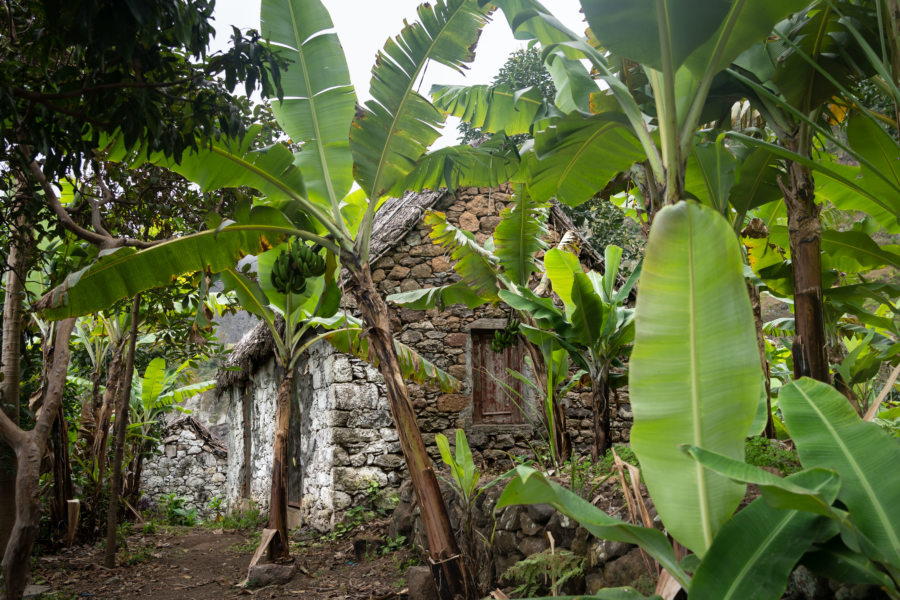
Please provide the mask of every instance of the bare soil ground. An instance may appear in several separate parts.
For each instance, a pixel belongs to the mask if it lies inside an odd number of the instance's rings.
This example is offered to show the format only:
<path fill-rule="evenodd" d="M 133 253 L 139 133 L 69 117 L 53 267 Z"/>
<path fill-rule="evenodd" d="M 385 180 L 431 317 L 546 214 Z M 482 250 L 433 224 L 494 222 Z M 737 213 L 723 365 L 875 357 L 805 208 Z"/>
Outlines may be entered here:
<path fill-rule="evenodd" d="M 216 600 L 253 597 L 263 599 L 299 597 L 314 600 L 385 600 L 404 596 L 405 567 L 416 560 L 408 549 L 368 551 L 369 555 L 357 556 L 352 536 L 334 540 L 322 540 L 321 536 L 311 535 L 292 549 L 297 567 L 293 579 L 286 584 L 255 589 L 237 587 L 246 577 L 257 537 L 250 531 L 225 531 L 196 527 L 192 528 L 171 528 L 152 534 L 134 534 L 127 539 L 127 551 L 120 553 L 120 565 L 123 558 L 134 562 L 114 569 L 101 568 L 103 549 L 99 546 L 80 546 L 36 559 L 34 573 L 36 582 L 52 588 L 42 597 L 55 600 L 89 598 L 95 599 Z M 366 524 L 366 538 L 377 538 L 385 532 L 387 521 Z"/>

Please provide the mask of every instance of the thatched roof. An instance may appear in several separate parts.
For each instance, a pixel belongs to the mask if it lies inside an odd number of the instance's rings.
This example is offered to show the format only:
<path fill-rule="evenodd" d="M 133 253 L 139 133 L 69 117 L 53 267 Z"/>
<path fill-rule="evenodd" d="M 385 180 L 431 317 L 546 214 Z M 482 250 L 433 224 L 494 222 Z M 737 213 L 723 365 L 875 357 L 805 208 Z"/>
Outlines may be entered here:
<path fill-rule="evenodd" d="M 389 198 L 379 209 L 374 219 L 370 251 L 370 263 L 374 263 L 380 258 L 421 221 L 425 211 L 434 206 L 442 199 L 451 193 L 445 188 L 439 191 L 407 192 L 400 198 Z"/>

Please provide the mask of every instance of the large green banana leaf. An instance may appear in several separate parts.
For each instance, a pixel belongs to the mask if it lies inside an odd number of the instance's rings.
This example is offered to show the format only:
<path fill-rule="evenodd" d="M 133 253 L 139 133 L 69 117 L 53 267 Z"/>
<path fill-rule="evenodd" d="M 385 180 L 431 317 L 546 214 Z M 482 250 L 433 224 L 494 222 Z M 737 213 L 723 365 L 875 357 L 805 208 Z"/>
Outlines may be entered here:
<path fill-rule="evenodd" d="M 126 151 L 120 135 L 106 149 L 109 160 L 138 165 L 146 162 L 174 171 L 200 186 L 202 191 L 209 192 L 224 188 L 249 187 L 257 190 L 273 202 L 289 200 L 304 200 L 306 191 L 300 170 L 296 167 L 292 153 L 285 147 L 279 144 L 259 149 L 253 149 L 253 145 L 261 130 L 261 126 L 256 125 L 251 127 L 240 141 L 224 139 L 185 153 L 178 162 L 159 153 L 150 156 L 144 155 L 133 156 Z"/>
<path fill-rule="evenodd" d="M 658 530 L 630 524 L 610 516 L 576 494 L 548 479 L 541 473 L 524 465 L 515 468 L 516 475 L 505 488 L 497 504 L 498 509 L 508 505 L 548 503 L 562 513 L 574 519 L 583 527 L 598 538 L 637 544 L 660 563 L 686 590 L 690 587 L 689 578 L 678 563 L 671 545 L 665 535 Z"/>
<path fill-rule="evenodd" d="M 837 497 L 847 508 L 856 527 L 873 545 L 880 556 L 874 558 L 883 560 L 900 569 L 900 479 L 886 475 L 885 469 L 900 463 L 900 448 L 895 440 L 875 424 L 862 421 L 842 395 L 829 385 L 804 377 L 780 389 L 779 405 L 783 413 L 786 427 L 796 444 L 803 466 L 832 468 L 839 473 L 842 483 Z"/>
<path fill-rule="evenodd" d="M 601 340 L 608 310 L 604 306 L 600 294 L 594 286 L 589 276 L 584 273 L 578 259 L 574 254 L 554 248 L 546 253 L 545 260 L 546 272 L 554 291 L 564 302 L 567 317 L 574 327 L 575 338 L 589 348 L 596 347 Z"/>
<path fill-rule="evenodd" d="M 174 239 L 139 252 L 133 248 L 120 248 L 110 252 L 102 252 L 99 260 L 90 266 L 68 276 L 64 282 L 46 294 L 36 305 L 36 310 L 53 320 L 88 314 L 107 308 L 119 300 L 133 296 L 146 290 L 169 285 L 180 275 L 200 271 L 218 272 L 235 266 L 238 260 L 247 254 L 255 254 L 281 242 L 285 237 L 296 232 L 294 228 L 277 224 L 231 225 L 219 230 L 210 230 Z"/>
<path fill-rule="evenodd" d="M 501 267 L 512 282 L 518 285 L 526 285 L 532 274 L 538 270 L 535 260 L 535 255 L 538 251 L 546 249 L 548 245 L 542 240 L 548 233 L 545 223 L 548 215 L 547 205 L 535 201 L 523 186 L 517 186 L 510 204 L 501 212 L 501 220 L 494 231 L 494 253 L 499 260 Z"/>
<path fill-rule="evenodd" d="M 462 187 L 498 187 L 512 178 L 519 166 L 519 157 L 514 153 L 489 142 L 476 148 L 466 145 L 446 147 L 428 153 L 421 157 L 411 172 L 403 180 L 398 180 L 391 193 L 398 197 L 408 190 L 419 191 L 426 189 L 437 189 L 444 186 L 453 191 Z"/>
<path fill-rule="evenodd" d="M 593 34 L 605 48 L 615 54 L 662 71 L 664 61 L 670 61 L 673 73 L 687 59 L 690 54 L 709 40 L 729 13 L 729 2 L 721 0 L 582 0 L 582 7 Z M 770 28 L 761 34 L 766 36 Z"/>
<path fill-rule="evenodd" d="M 711 208 L 683 202 L 660 211 L 655 219 L 646 250 L 635 317 L 636 328 L 629 380 L 634 420 L 630 441 L 641 464 L 647 485 L 663 521 L 673 537 L 700 556 L 704 555 L 716 534 L 742 499 L 745 487 L 708 471 L 678 450 L 679 444 L 693 444 L 736 459 L 743 459 L 744 441 L 756 413 L 761 390 L 760 366 L 751 307 L 743 277 L 740 249 L 729 223 Z"/>
<path fill-rule="evenodd" d="M 480 246 L 470 234 L 450 224 L 443 213 L 430 210 L 425 213 L 424 223 L 432 228 L 429 235 L 433 241 L 451 253 L 451 258 L 457 261 L 455 270 L 476 294 L 493 302 L 497 302 L 498 280 L 497 257 Z"/>
<path fill-rule="evenodd" d="M 715 142 L 695 143 L 687 162 L 685 173 L 685 191 L 691 194 L 703 204 L 712 207 L 724 216 L 728 216 L 729 206 L 728 202 L 730 191 L 735 182 L 735 171 L 737 167 L 737 160 L 726 147 L 724 143 L 724 137 L 719 137 Z"/>
<path fill-rule="evenodd" d="M 716 32 L 708 38 L 704 44 L 691 53 L 685 64 L 697 78 L 701 77 L 713 58 L 718 40 L 724 35 L 726 42 L 718 50 L 717 63 L 711 67 L 714 72 L 724 68 L 743 52 L 757 42 L 767 38 L 775 25 L 792 13 L 803 9 L 809 4 L 809 0 L 731 0 L 728 16 L 721 24 Z M 705 10 L 696 3 L 689 2 L 699 10 Z"/>
<path fill-rule="evenodd" d="M 575 206 L 588 200 L 601 189 L 618 173 L 629 169 L 632 164 L 646 158 L 639 140 L 632 134 L 630 126 L 624 118 L 612 113 L 586 117 L 575 112 L 534 135 L 537 160 L 532 166 L 529 191 L 537 201 L 545 201 L 554 196 L 566 205 Z"/>
<path fill-rule="evenodd" d="M 803 511 L 772 508 L 762 497 L 757 499 L 730 519 L 722 528 L 694 574 L 690 590 L 690 600 L 744 600 L 751 598 L 762 600 L 777 600 L 785 590 L 790 573 L 806 550 L 818 539 L 826 539 L 838 532 L 837 524 L 826 517 Z M 820 492 L 829 504 L 834 500 L 839 483 L 833 473 L 818 471 L 805 471 L 788 477 L 786 481 Z"/>
<path fill-rule="evenodd" d="M 349 192 L 353 182 L 351 157 L 348 136 L 356 102 L 356 95 L 351 83 L 346 60 L 339 41 L 328 12 L 319 0 L 263 0 L 261 8 L 261 30 L 264 38 L 270 42 L 272 49 L 292 63 L 282 78 L 284 101 L 273 103 L 272 110 L 279 124 L 295 143 L 303 143 L 302 150 L 297 154 L 296 163 L 303 173 L 310 198 L 325 205 L 335 203 Z"/>
<path fill-rule="evenodd" d="M 506 85 L 491 86 L 487 85 L 459 86 L 436 85 L 431 88 L 430 94 L 436 107 L 448 114 L 459 118 L 488 133 L 496 133 L 502 131 L 509 135 L 528 133 L 543 103 L 543 98 L 537 88 L 517 91 Z"/>
<path fill-rule="evenodd" d="M 397 37 L 389 39 L 376 59 L 370 90 L 372 97 L 354 119 L 350 135 L 350 145 L 354 160 L 354 177 L 373 201 L 391 189 L 413 169 L 416 162 L 439 136 L 437 129 L 444 121 L 444 115 L 414 89 L 415 83 L 429 59 L 459 71 L 474 58 L 474 49 L 487 18 L 488 6 L 480 7 L 476 0 L 438 0 L 433 4 L 423 3 L 418 9 L 419 22 L 407 24 Z"/>
<path fill-rule="evenodd" d="M 143 407 L 147 410 L 151 408 L 154 402 L 162 394 L 166 381 L 166 362 L 164 358 L 160 357 L 155 357 L 147 366 L 143 377 L 141 381 L 141 402 Z"/>

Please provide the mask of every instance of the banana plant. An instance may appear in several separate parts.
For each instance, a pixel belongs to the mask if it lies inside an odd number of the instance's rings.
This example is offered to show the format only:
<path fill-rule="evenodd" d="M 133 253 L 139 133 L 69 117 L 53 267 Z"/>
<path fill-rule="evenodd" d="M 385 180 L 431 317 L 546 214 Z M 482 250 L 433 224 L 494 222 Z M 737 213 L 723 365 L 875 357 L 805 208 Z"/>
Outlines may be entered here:
<path fill-rule="evenodd" d="M 900 459 L 897 442 L 875 424 L 863 422 L 840 393 L 828 385 L 804 377 L 781 388 L 779 404 L 805 470 L 784 479 L 743 462 L 743 444 L 759 402 L 759 378 L 752 316 L 744 288 L 740 252 L 728 221 L 711 208 L 683 203 L 660 210 L 650 236 L 637 305 L 635 349 L 632 354 L 630 379 L 635 419 L 631 444 L 640 461 L 649 492 L 668 533 L 696 554 L 695 560 L 676 562 L 673 548 L 659 531 L 632 525 L 612 517 L 533 470 L 521 466 L 497 504 L 549 503 L 599 537 L 639 544 L 695 599 L 780 598 L 798 561 L 827 576 L 848 582 L 878 585 L 895 599 L 899 596 L 900 485 L 883 477 L 883 465 Z M 733 516 L 747 483 L 758 485 L 762 496 Z M 702 251 L 711 247 L 728 249 L 724 265 Z"/>
<path fill-rule="evenodd" d="M 374 66 L 370 100 L 358 108 L 344 55 L 328 12 L 319 0 L 265 0 L 261 7 L 261 29 L 272 50 L 293 65 L 282 79 L 285 101 L 272 108 L 280 125 L 301 151 L 294 153 L 281 144 L 255 149 L 253 131 L 241 141 L 222 140 L 184 155 L 178 163 L 157 155 L 137 157 L 178 172 L 206 190 L 245 185 L 256 190 L 266 199 L 210 230 L 138 252 L 118 249 L 47 296 L 42 308 L 55 316 L 93 310 L 139 290 L 165 284 L 174 275 L 199 269 L 217 272 L 232 268 L 242 253 L 258 254 L 294 235 L 334 254 L 343 267 L 386 386 L 388 399 L 422 513 L 439 589 L 443 598 L 471 594 L 436 479 L 417 425 L 390 332 L 387 308 L 370 278 L 369 249 L 374 218 L 385 194 L 402 188 L 437 136 L 445 116 L 416 91 L 415 83 L 431 59 L 460 72 L 474 57 L 474 49 L 490 9 L 473 0 L 444 0 L 418 7 L 418 21 L 408 23 L 398 36 L 387 41 Z M 498 180 L 494 169 L 508 168 L 503 160 L 490 161 L 489 151 L 458 149 L 458 155 L 473 156 L 471 173 L 460 160 L 456 184 L 478 185 Z M 445 171 L 417 178 L 421 185 L 438 186 L 445 180 Z M 118 151 L 118 160 L 135 159 Z"/>

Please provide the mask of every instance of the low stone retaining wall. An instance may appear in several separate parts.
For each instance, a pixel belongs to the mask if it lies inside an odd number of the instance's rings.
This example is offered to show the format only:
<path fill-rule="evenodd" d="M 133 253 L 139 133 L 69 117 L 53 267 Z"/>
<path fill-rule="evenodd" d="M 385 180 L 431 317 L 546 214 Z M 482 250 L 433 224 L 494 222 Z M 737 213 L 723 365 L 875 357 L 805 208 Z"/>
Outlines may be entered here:
<path fill-rule="evenodd" d="M 652 563 L 645 561 L 637 547 L 628 544 L 597 539 L 575 521 L 559 513 L 549 505 L 509 506 L 494 512 L 504 485 L 499 484 L 484 491 L 475 501 L 472 512 L 473 535 L 467 541 L 465 534 L 456 534 L 461 544 L 469 546 L 468 553 L 476 558 L 472 562 L 480 591 L 485 592 L 498 586 L 505 587 L 511 583 L 500 580 L 507 569 L 526 557 L 542 552 L 550 547 L 548 533 L 553 537 L 555 550 L 566 549 L 585 558 L 584 575 L 572 580 L 564 591 L 568 594 L 592 592 L 602 588 L 631 585 L 643 579 L 649 585 L 656 577 L 648 570 Z M 394 513 L 389 533 L 392 537 L 406 536 L 420 552 L 425 553 L 427 546 L 423 527 L 410 482 L 405 482 L 400 491 L 400 503 Z M 465 531 L 465 511 L 457 493 L 442 481 L 441 490 L 450 513 L 451 524 L 456 532 Z M 611 480 L 601 486 L 596 493 L 605 499 L 600 504 L 622 507 L 625 503 L 616 484 Z M 652 503 L 647 506 L 652 518 L 657 519 Z"/>

